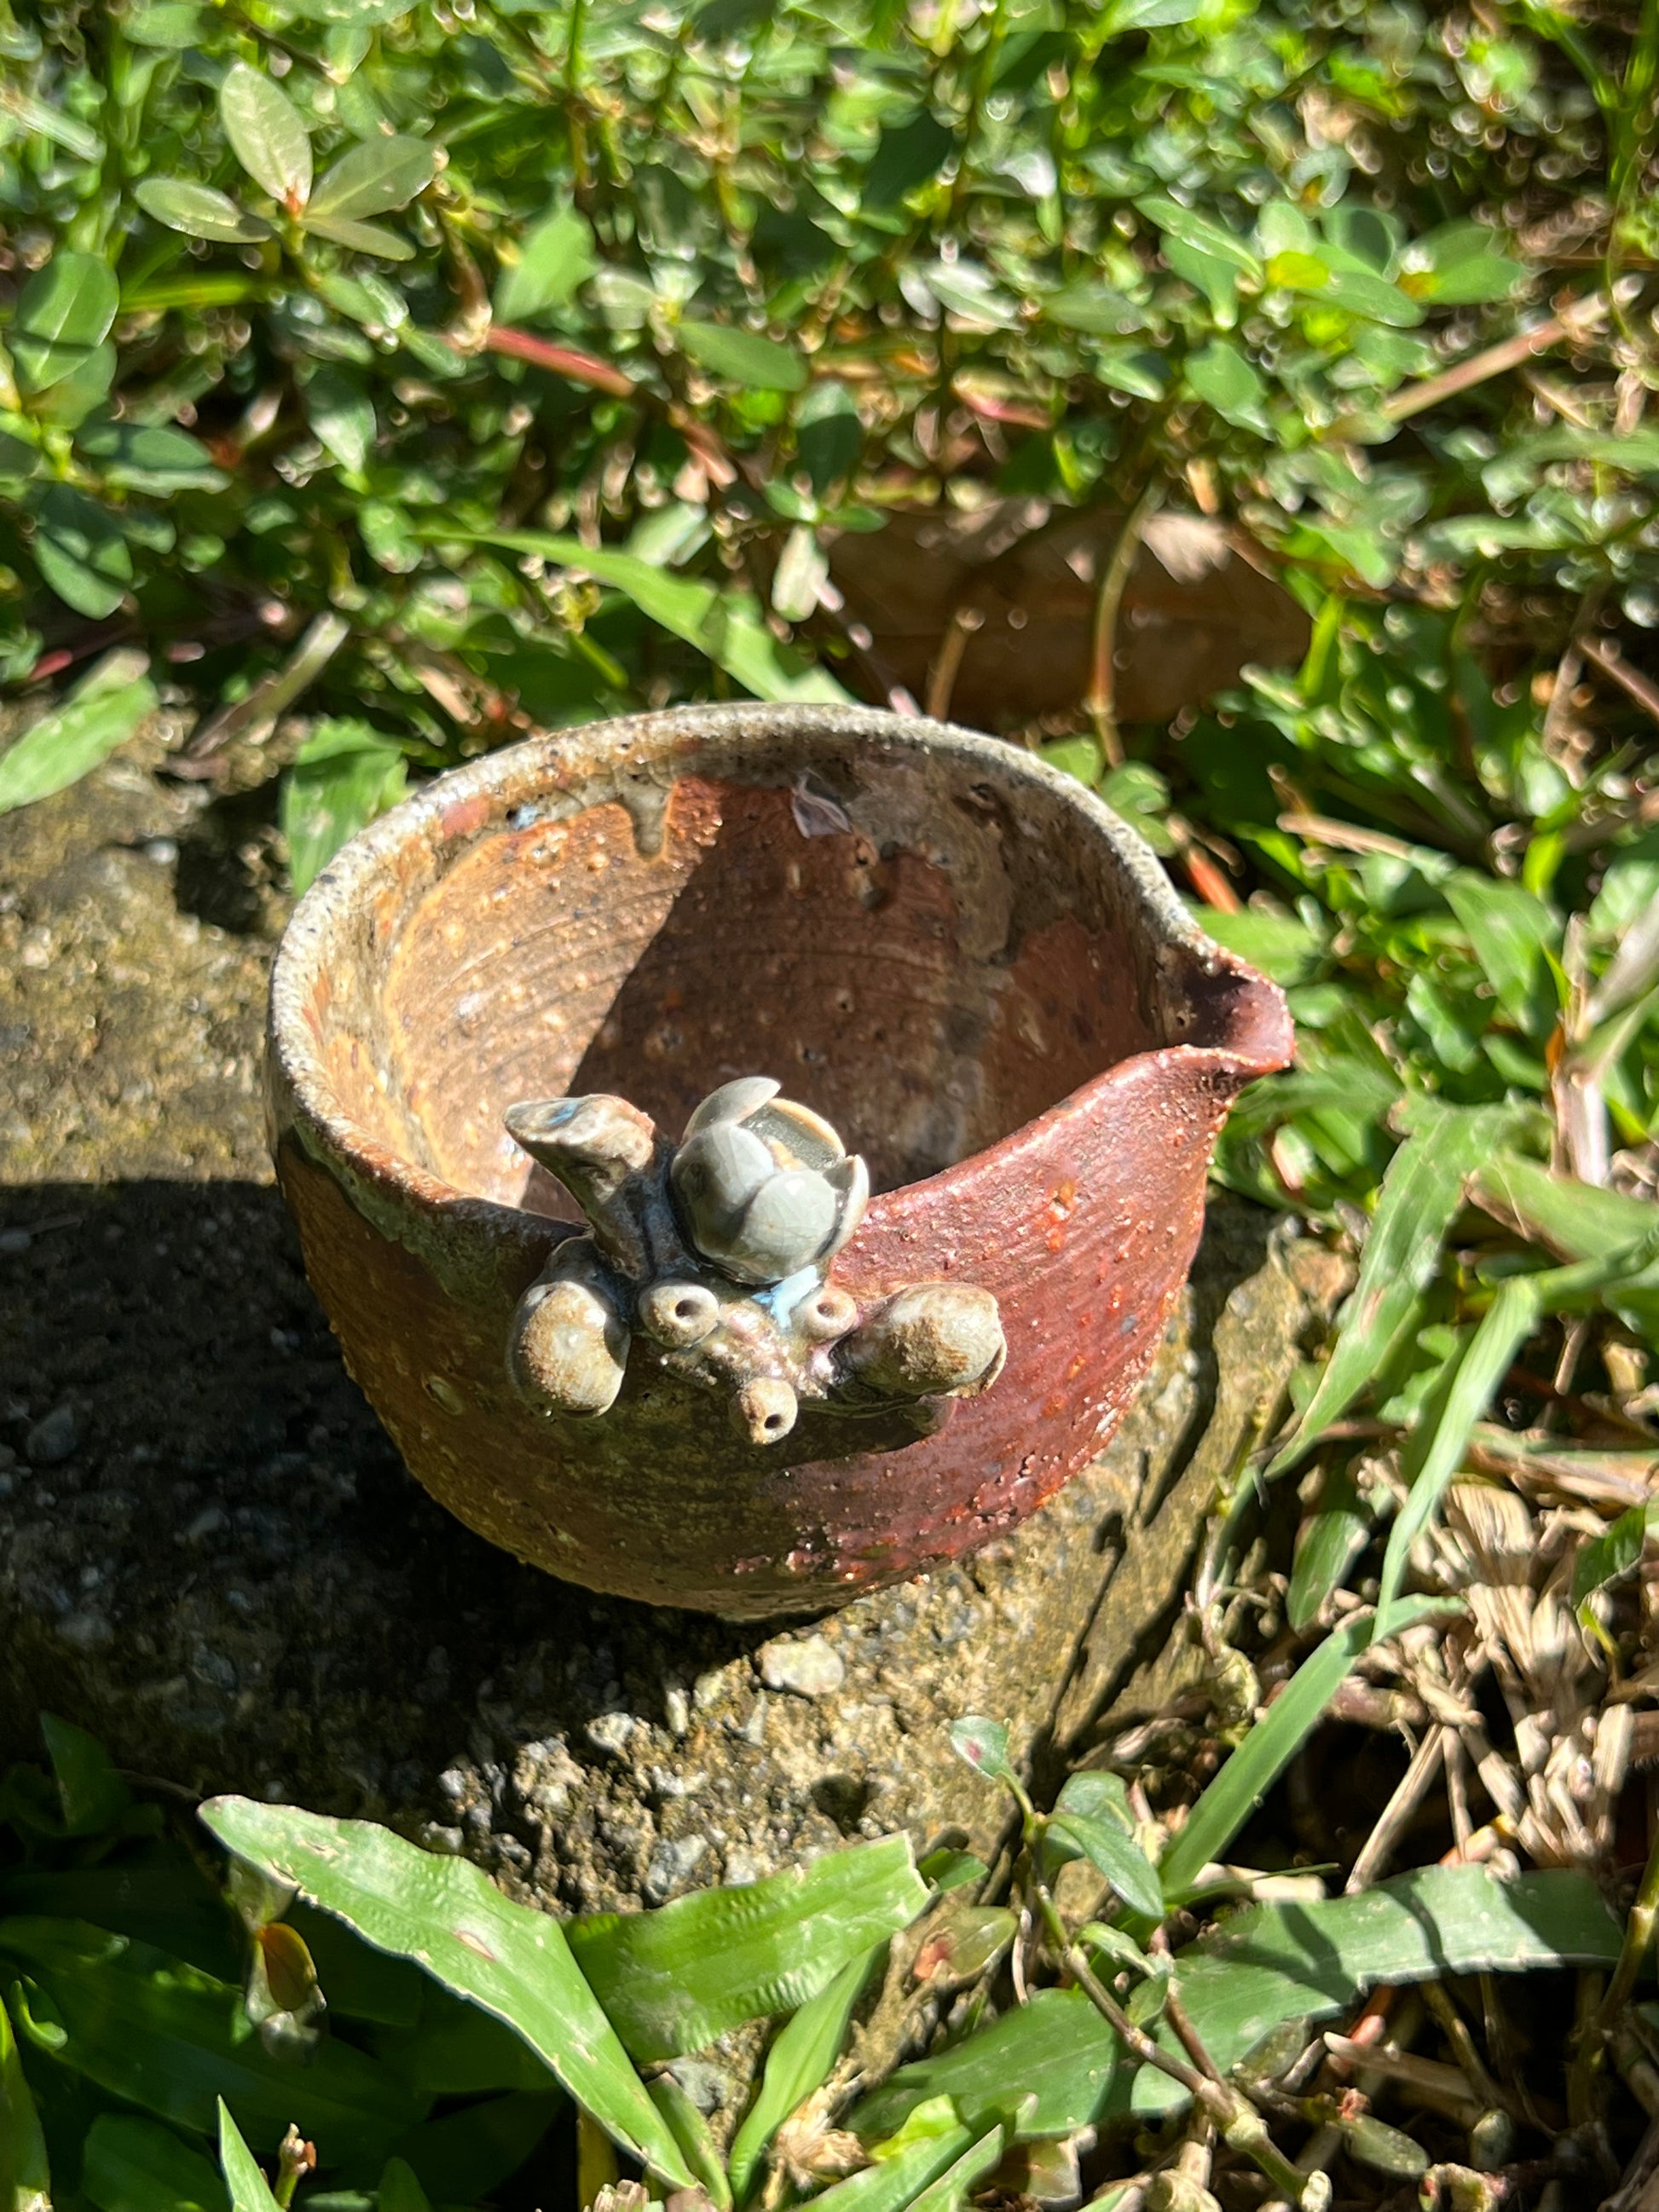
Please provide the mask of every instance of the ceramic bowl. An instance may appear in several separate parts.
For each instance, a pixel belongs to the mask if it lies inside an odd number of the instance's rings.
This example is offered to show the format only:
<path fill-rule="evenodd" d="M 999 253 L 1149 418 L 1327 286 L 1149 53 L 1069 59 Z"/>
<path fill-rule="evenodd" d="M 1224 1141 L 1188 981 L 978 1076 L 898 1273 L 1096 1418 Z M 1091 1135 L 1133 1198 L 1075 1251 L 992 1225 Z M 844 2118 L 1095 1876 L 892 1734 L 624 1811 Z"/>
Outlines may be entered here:
<path fill-rule="evenodd" d="M 419 1482 L 472 1529 L 556 1577 L 636 1599 L 744 1618 L 811 1611 L 955 1559 L 1014 1528 L 1102 1449 L 1155 1351 L 1195 1250 L 1213 1141 L 1241 1085 L 1288 1060 L 1292 1033 L 1281 994 L 1198 929 L 1144 842 L 1082 785 L 1006 742 L 927 721 L 845 707 L 750 704 L 670 710 L 535 739 L 445 775 L 349 842 L 300 902 L 278 954 L 271 991 L 268 1089 L 276 1170 L 345 1358 Z M 585 1225 L 580 1208 L 506 1128 L 510 1106 L 599 1094 L 650 1116 L 662 1162 L 706 1095 L 746 1076 L 769 1076 L 868 1164 L 868 1211 L 827 1268 L 849 1312 L 882 1313 L 906 1285 L 964 1285 L 995 1297 L 1006 1364 L 961 1400 L 843 1402 L 836 1370 L 776 1443 L 734 1421 L 727 1395 L 636 1333 L 612 1404 L 596 1414 L 536 1400 L 509 1357 L 515 1328 Z"/>

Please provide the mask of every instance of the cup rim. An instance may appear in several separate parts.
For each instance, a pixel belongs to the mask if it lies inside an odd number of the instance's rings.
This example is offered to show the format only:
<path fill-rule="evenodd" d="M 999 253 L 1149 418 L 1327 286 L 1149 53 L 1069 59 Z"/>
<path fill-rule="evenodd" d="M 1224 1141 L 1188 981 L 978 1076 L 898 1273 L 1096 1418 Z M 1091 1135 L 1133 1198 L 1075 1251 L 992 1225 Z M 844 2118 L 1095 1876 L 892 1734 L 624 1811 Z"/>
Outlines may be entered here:
<path fill-rule="evenodd" d="M 443 773 L 356 834 L 337 852 L 295 905 L 272 963 L 267 1066 L 283 1097 L 278 1119 L 318 1138 L 340 1163 L 430 1205 L 556 1231 L 561 1225 L 509 1203 L 463 1190 L 376 1139 L 344 1106 L 324 1066 L 309 1007 L 337 930 L 349 925 L 398 851 L 423 843 L 434 853 L 509 816 L 514 806 L 568 796 L 572 814 L 653 785 L 667 792 L 681 775 L 716 773 L 696 756 L 715 737 L 760 762 L 770 738 L 794 747 L 816 737 L 878 740 L 886 750 L 948 755 L 965 769 L 1042 789 L 1109 852 L 1153 940 L 1176 956 L 1170 981 L 1212 979 L 1237 987 L 1225 1008 L 1208 1008 L 1210 1036 L 1158 1043 L 1109 1065 L 1004 1138 L 928 1176 L 877 1194 L 871 1211 L 884 1212 L 1033 1139 L 1056 1119 L 1148 1059 L 1203 1060 L 1242 1082 L 1287 1064 L 1293 1035 L 1282 992 L 1206 933 L 1179 898 L 1149 844 L 1118 814 L 1079 780 L 1006 740 L 920 715 L 899 714 L 857 703 L 739 702 L 678 707 L 600 720 L 530 738 Z M 535 818 L 560 819 L 562 808 Z"/>

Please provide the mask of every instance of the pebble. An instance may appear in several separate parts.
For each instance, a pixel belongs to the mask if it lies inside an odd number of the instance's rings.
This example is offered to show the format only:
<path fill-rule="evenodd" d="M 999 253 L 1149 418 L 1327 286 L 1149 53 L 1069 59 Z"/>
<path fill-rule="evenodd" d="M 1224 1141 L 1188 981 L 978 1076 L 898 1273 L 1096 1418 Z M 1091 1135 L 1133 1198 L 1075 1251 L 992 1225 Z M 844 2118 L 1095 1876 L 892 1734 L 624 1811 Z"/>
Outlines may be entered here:
<path fill-rule="evenodd" d="M 88 1652 L 104 1648 L 113 1639 L 113 1629 L 106 1616 L 93 1611 L 83 1610 L 71 1613 L 59 1624 L 58 1632 L 63 1640 L 78 1650 Z"/>
<path fill-rule="evenodd" d="M 65 1404 L 54 1408 L 30 1428 L 25 1440 L 25 1453 L 33 1466 L 41 1467 L 57 1465 L 72 1457 L 79 1441 L 78 1425 L 73 1408 Z"/>
<path fill-rule="evenodd" d="M 662 1904 L 673 1890 L 693 1873 L 708 1850 L 708 1841 L 706 1836 L 694 1834 L 659 1843 L 652 1857 L 643 1883 L 644 1894 L 652 1904 Z"/>
<path fill-rule="evenodd" d="M 626 1746 L 634 1730 L 635 1722 L 633 1717 L 625 1712 L 611 1712 L 599 1715 L 587 1723 L 586 1732 L 590 1741 L 599 1749 L 613 1755 L 619 1754 Z"/>
<path fill-rule="evenodd" d="M 814 1698 L 832 1694 L 842 1686 L 846 1670 L 842 1658 L 821 1634 L 799 1638 L 777 1638 L 760 1647 L 757 1655 L 763 1680 L 769 1689 L 792 1692 L 803 1698 Z"/>

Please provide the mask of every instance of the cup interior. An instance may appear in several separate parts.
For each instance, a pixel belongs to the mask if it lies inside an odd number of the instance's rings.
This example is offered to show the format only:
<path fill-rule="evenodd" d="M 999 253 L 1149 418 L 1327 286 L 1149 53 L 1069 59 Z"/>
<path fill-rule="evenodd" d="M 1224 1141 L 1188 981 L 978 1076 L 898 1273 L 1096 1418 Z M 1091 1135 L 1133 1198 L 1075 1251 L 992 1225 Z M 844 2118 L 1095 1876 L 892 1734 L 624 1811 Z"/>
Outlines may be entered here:
<path fill-rule="evenodd" d="M 305 1018 L 334 1117 L 462 1193 L 574 1218 L 574 1206 L 507 1136 L 501 1115 L 512 1103 L 592 1091 L 621 1093 L 674 1136 L 706 1092 L 738 1075 L 765 1074 L 832 1122 L 882 1191 L 928 1176 L 1008 1136 L 1118 1061 L 1158 1045 L 1195 1041 L 1188 975 L 1201 945 L 1143 845 L 1084 791 L 996 741 L 832 710 L 738 708 L 653 717 L 515 748 L 448 777 L 360 838 L 312 891 L 292 933 Z"/>

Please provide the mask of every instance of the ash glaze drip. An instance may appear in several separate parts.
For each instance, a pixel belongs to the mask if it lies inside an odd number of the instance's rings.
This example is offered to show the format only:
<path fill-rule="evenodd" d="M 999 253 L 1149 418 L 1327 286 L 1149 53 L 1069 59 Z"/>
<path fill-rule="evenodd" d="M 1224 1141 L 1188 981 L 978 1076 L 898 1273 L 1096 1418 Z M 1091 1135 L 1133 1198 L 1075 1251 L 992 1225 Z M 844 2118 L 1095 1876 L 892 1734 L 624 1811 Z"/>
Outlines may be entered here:
<path fill-rule="evenodd" d="M 911 1285 L 864 1307 L 829 1279 L 832 1261 L 861 1222 L 871 1189 L 866 1168 L 822 1117 L 781 1096 L 777 1082 L 757 1076 L 723 1085 L 695 1109 L 676 1148 L 629 1102 L 605 1094 L 511 1106 L 504 1119 L 515 1141 L 571 1192 L 592 1226 L 562 1243 L 515 1311 L 508 1352 L 511 1372 L 524 1398 L 547 1414 L 591 1419 L 616 1403 L 635 1342 L 659 1366 L 729 1397 L 737 1428 L 756 1446 L 779 1443 L 793 1431 L 802 1401 L 824 1401 L 843 1414 L 910 1413 L 919 1436 L 939 1428 L 955 1397 L 979 1395 L 996 1379 L 1006 1353 L 995 1297 L 980 1288 L 940 1282 Z"/>

